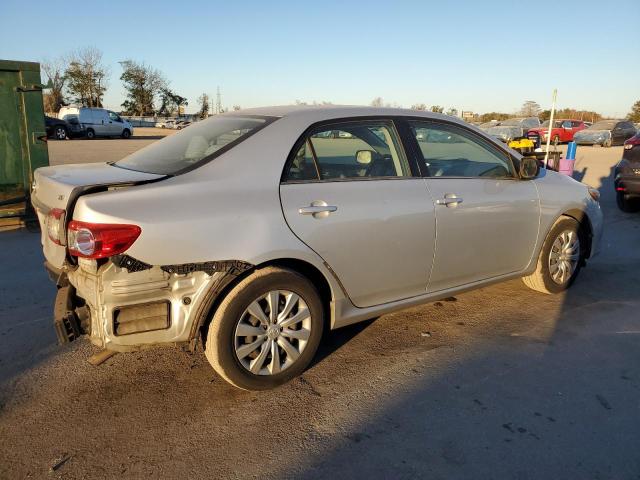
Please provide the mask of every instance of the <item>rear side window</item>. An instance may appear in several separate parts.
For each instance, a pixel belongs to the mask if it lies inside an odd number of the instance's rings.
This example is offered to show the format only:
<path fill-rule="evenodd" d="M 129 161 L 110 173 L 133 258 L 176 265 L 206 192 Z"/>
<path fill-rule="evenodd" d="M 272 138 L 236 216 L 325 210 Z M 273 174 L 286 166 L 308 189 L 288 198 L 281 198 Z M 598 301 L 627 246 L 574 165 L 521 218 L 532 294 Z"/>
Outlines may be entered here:
<path fill-rule="evenodd" d="M 358 121 L 319 127 L 308 134 L 294 156 L 285 175 L 285 181 L 323 180 L 327 181 L 403 177 L 411 175 L 408 165 L 392 121 Z"/>
<path fill-rule="evenodd" d="M 247 117 L 228 115 L 218 115 L 202 121 L 195 123 L 188 128 L 154 143 L 134 153 L 115 163 L 119 167 L 133 170 L 162 175 L 175 175 L 186 169 L 195 168 L 234 146 L 276 119 L 275 117 Z"/>
<path fill-rule="evenodd" d="M 477 136 L 461 128 L 446 124 L 441 124 L 429 122 L 409 122 L 423 158 L 424 164 L 431 177 L 467 177 L 471 178 L 480 177 L 500 178 L 513 177 L 513 169 L 508 155 Z"/>

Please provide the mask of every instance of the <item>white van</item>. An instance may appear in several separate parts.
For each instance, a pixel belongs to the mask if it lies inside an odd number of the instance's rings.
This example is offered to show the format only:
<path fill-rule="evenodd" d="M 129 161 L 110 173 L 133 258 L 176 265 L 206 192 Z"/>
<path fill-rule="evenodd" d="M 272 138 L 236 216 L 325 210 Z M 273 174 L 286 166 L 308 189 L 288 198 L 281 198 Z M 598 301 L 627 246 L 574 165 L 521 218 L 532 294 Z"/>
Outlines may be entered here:
<path fill-rule="evenodd" d="M 116 113 L 102 108 L 74 107 L 62 107 L 58 115 L 59 118 L 73 124 L 79 123 L 87 138 L 92 139 L 98 137 L 108 137 L 119 136 L 123 138 L 130 138 L 133 133 L 133 127 L 128 121 L 123 119 Z"/>

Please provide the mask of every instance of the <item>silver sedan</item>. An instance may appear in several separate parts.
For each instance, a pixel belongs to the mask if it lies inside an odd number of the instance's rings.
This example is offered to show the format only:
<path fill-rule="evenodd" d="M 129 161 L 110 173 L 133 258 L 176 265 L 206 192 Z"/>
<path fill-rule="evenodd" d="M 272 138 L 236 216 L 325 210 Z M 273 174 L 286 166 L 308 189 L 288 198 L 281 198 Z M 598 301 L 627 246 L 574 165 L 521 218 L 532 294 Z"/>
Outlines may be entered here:
<path fill-rule="evenodd" d="M 184 344 L 195 350 L 201 344 L 214 369 L 229 382 L 243 389 L 264 389 L 277 386 L 300 374 L 311 362 L 325 331 L 499 281 L 521 277 L 529 287 L 544 293 L 560 293 L 573 283 L 586 261 L 596 253 L 603 223 L 597 191 L 568 177 L 539 168 L 535 160 L 523 158 L 474 127 L 447 116 L 403 109 L 333 107 L 278 107 L 248 110 L 215 116 L 145 148 L 113 164 L 72 165 L 37 169 L 32 199 L 42 225 L 42 242 L 48 270 L 60 288 L 53 319 L 61 343 L 86 335 L 94 344 L 111 351 L 130 351 L 154 344 Z"/>

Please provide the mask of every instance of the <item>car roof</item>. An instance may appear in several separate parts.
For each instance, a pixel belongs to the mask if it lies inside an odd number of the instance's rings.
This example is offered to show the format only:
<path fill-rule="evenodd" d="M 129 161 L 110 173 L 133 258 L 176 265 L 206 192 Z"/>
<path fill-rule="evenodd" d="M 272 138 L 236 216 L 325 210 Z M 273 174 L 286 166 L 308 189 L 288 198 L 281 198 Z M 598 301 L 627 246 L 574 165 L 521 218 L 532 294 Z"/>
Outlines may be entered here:
<path fill-rule="evenodd" d="M 396 116 L 419 117 L 452 121 L 465 125 L 469 125 L 460 118 L 432 112 L 408 109 L 344 105 L 286 105 L 284 106 L 273 106 L 245 109 L 237 111 L 225 113 L 224 115 L 253 115 L 279 117 L 294 117 L 303 122 L 314 123 L 319 121 L 343 118 L 366 116 Z"/>

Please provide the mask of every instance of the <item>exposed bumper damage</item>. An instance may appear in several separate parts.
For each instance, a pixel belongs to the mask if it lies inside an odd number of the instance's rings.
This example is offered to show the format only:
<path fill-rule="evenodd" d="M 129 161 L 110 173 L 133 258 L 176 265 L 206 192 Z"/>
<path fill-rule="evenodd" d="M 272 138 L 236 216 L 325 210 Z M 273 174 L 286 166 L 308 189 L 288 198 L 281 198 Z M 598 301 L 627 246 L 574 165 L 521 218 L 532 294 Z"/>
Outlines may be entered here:
<path fill-rule="evenodd" d="M 236 277 L 253 266 L 248 263 L 234 260 L 175 265 L 153 266 L 126 255 L 119 255 L 99 266 L 95 260 L 79 259 L 77 266 L 66 268 L 67 286 L 63 276 L 57 278 L 59 288 L 54 318 L 54 322 L 60 343 L 72 341 L 80 334 L 87 334 L 95 345 L 114 351 L 127 351 L 139 349 L 143 346 L 164 343 L 194 342 L 215 298 Z"/>

